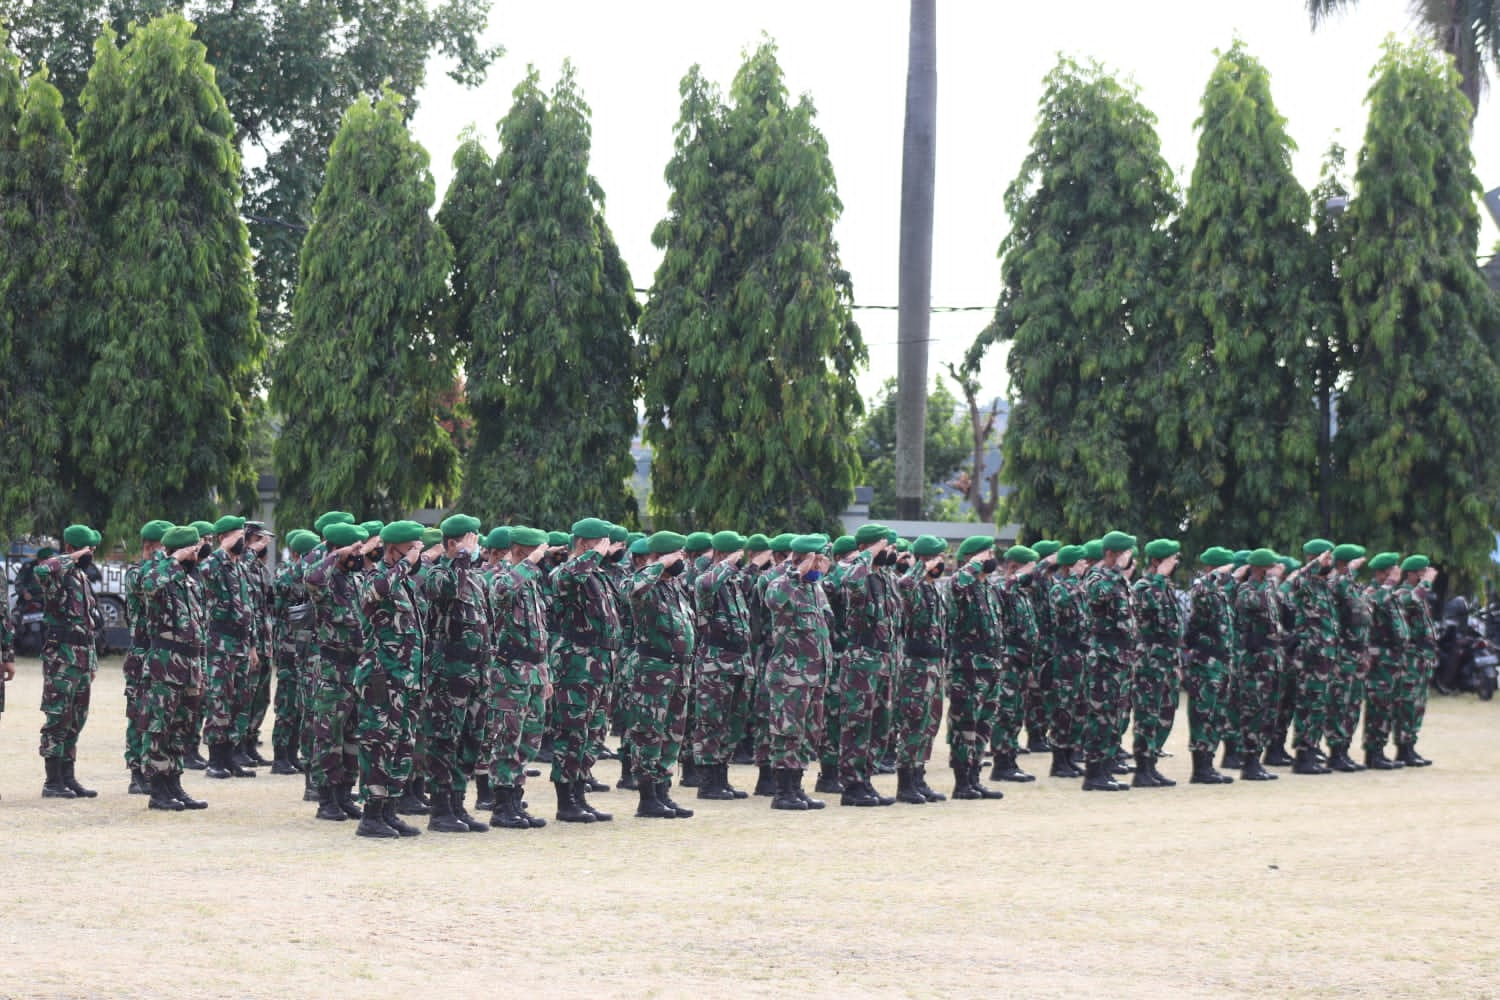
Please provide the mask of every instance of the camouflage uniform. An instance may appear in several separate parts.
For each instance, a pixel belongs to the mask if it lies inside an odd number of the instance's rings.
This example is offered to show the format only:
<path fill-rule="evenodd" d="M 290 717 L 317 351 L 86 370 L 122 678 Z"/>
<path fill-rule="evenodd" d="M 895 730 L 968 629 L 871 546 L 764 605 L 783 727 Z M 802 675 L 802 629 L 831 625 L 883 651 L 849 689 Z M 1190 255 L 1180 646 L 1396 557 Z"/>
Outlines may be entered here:
<path fill-rule="evenodd" d="M 841 724 L 842 676 L 850 645 L 847 623 L 847 598 L 842 581 L 848 566 L 838 562 L 823 580 L 820 588 L 830 609 L 830 640 L 833 656 L 827 667 L 819 716 L 821 723 L 818 739 L 820 771 L 836 778 L 839 770 L 839 756 L 842 728 Z"/>
<path fill-rule="evenodd" d="M 0 614 L 0 665 L 13 664 L 15 656 L 10 619 L 8 614 Z M 0 714 L 3 714 L 5 706 L 5 680 L 3 672 L 0 672 Z"/>
<path fill-rule="evenodd" d="M 1298 636 L 1295 661 L 1289 658 L 1287 673 L 1297 675 L 1294 716 L 1296 750 L 1315 750 L 1328 735 L 1330 696 L 1330 688 L 1339 653 L 1339 627 L 1337 608 L 1329 578 L 1314 567 L 1299 574 L 1285 589 L 1287 598 L 1294 611 L 1295 628 Z M 1292 670 L 1293 662 L 1300 662 L 1300 670 Z"/>
<path fill-rule="evenodd" d="M 822 728 L 822 704 L 824 681 L 833 658 L 831 635 L 831 609 L 820 582 L 807 582 L 789 569 L 781 568 L 773 575 L 768 575 L 764 595 L 771 644 L 763 674 L 768 738 L 767 763 L 774 768 L 800 772 L 815 758 L 817 737 Z"/>
<path fill-rule="evenodd" d="M 354 670 L 365 649 L 365 627 L 360 608 L 361 569 L 348 570 L 341 566 L 336 551 L 329 551 L 304 573 L 304 584 L 317 615 L 318 674 L 312 698 L 313 744 L 308 768 L 314 786 L 345 787 L 355 781 L 358 758 L 355 716 L 357 697 L 353 684 Z"/>
<path fill-rule="evenodd" d="M 59 555 L 36 563 L 35 576 L 43 595 L 45 640 L 41 651 L 44 682 L 41 706 L 45 719 L 41 732 L 39 753 L 43 757 L 75 761 L 79 734 L 87 720 L 93 678 L 97 670 L 94 637 L 96 602 L 88 578 L 69 555 Z"/>
<path fill-rule="evenodd" d="M 620 616 L 615 591 L 603 569 L 601 553 L 590 549 L 573 556 L 552 572 L 556 629 L 552 640 L 555 668 L 554 695 L 550 710 L 550 727 L 554 735 L 554 757 L 550 779 L 555 783 L 584 782 L 595 760 L 591 731 L 602 699 L 607 698 L 611 664 L 619 648 Z"/>
<path fill-rule="evenodd" d="M 357 722 L 358 762 L 362 793 L 367 800 L 398 799 L 404 792 L 413 772 L 414 726 L 409 700 L 410 693 L 420 688 L 424 667 L 423 630 L 415 588 L 411 580 L 415 567 L 406 559 L 380 565 L 362 574 L 357 596 L 364 623 L 362 652 L 350 678 L 357 695 Z"/>
<path fill-rule="evenodd" d="M 1147 572 L 1131 588 L 1141 642 L 1141 655 L 1136 667 L 1132 695 L 1134 752 L 1140 755 L 1159 756 L 1171 731 L 1178 703 L 1181 678 L 1184 625 L 1182 610 L 1176 592 L 1168 578 L 1160 574 Z"/>
<path fill-rule="evenodd" d="M 1415 744 L 1419 736 L 1425 714 L 1429 683 L 1437 662 L 1437 632 L 1433 622 L 1428 596 L 1429 590 L 1425 584 L 1413 585 L 1402 583 L 1396 591 L 1409 634 L 1404 670 L 1396 690 L 1396 702 L 1394 736 L 1397 746 Z"/>
<path fill-rule="evenodd" d="M 201 586 L 193 572 L 164 554 L 144 566 L 136 581 L 143 603 L 143 626 L 147 642 L 141 681 L 145 689 L 141 723 L 145 736 L 144 766 L 153 773 L 171 777 L 182 773 L 182 757 L 196 736 L 192 731 L 192 699 L 200 694 L 204 681 L 207 622 Z"/>
<path fill-rule="evenodd" d="M 244 736 L 247 751 L 259 745 L 260 732 L 270 704 L 274 643 L 272 608 L 273 596 L 273 575 L 263 556 L 248 551 L 241 563 L 247 578 L 247 583 L 251 597 L 251 626 L 259 664 L 250 673 L 243 701 L 243 721 L 237 722 L 236 729 Z"/>
<path fill-rule="evenodd" d="M 952 584 L 951 654 L 948 735 L 952 768 L 959 770 L 980 765 L 983 752 L 990 740 L 999 672 L 1002 635 L 1002 614 L 996 588 L 966 562 L 959 567 Z"/>
<path fill-rule="evenodd" d="M 749 704 L 749 729 L 751 734 L 755 763 L 764 767 L 770 767 L 769 692 L 766 681 L 768 664 L 775 645 L 775 636 L 772 630 L 772 616 L 766 600 L 772 581 L 784 571 L 782 566 L 772 562 L 756 575 L 750 585 L 748 594 L 751 611 L 752 639 L 755 655 L 755 674 Z"/>
<path fill-rule="evenodd" d="M 632 750 L 632 763 L 637 780 L 665 784 L 671 776 L 674 759 L 670 746 L 681 744 L 685 722 L 687 694 L 684 684 L 686 669 L 692 662 L 697 640 L 692 603 L 682 582 L 664 574 L 664 564 L 654 563 L 639 569 L 633 577 L 630 604 L 636 639 L 636 657 L 627 703 L 627 734 Z"/>
<path fill-rule="evenodd" d="M 1038 667 L 1040 634 L 1031 597 L 1033 572 L 1022 576 L 1003 576 L 995 583 L 1002 616 L 1003 654 L 1000 659 L 995 692 L 995 715 L 989 746 L 997 758 L 1011 762 L 1019 751 L 1019 735 L 1024 719 L 1026 692 Z M 1042 735 L 1045 727 L 1036 733 Z"/>
<path fill-rule="evenodd" d="M 1337 668 L 1330 688 L 1327 737 L 1330 751 L 1346 753 L 1352 743 L 1364 698 L 1364 680 L 1369 668 L 1369 645 L 1371 620 L 1371 609 L 1368 597 L 1353 573 L 1339 574 L 1333 583 L 1332 590 L 1337 610 L 1339 643 Z"/>
<path fill-rule="evenodd" d="M 1205 572 L 1195 580 L 1190 590 L 1190 606 L 1184 643 L 1186 651 L 1183 685 L 1189 697 L 1190 751 L 1213 753 L 1232 727 L 1229 705 L 1236 673 L 1237 638 L 1234 609 L 1224 580 L 1233 580 L 1226 575 Z"/>
<path fill-rule="evenodd" d="M 877 704 L 890 679 L 899 631 L 899 620 L 903 598 L 887 574 L 874 565 L 874 554 L 868 550 L 852 556 L 835 574 L 837 582 L 830 585 L 841 591 L 845 606 L 845 626 L 850 646 L 840 661 L 838 682 L 839 692 L 839 778 L 844 785 L 869 780 L 873 775 L 878 754 L 873 731 Z"/>
<path fill-rule="evenodd" d="M 693 588 L 699 615 L 707 625 L 699 637 L 692 756 L 698 764 L 713 766 L 727 763 L 743 733 L 738 727 L 743 724 L 751 668 L 750 639 L 750 613 L 745 594 L 747 580 L 738 567 L 724 559 L 700 573 Z"/>
<path fill-rule="evenodd" d="M 1035 742 L 1047 736 L 1052 720 L 1055 702 L 1051 693 L 1056 662 L 1055 613 L 1052 603 L 1052 572 L 1039 568 L 1022 579 L 1021 585 L 1029 600 L 1036 625 L 1037 639 L 1030 668 L 1025 675 L 1023 714 L 1029 742 Z"/>
<path fill-rule="evenodd" d="M 1086 716 L 1083 729 L 1082 743 L 1088 763 L 1096 763 L 1112 759 L 1118 747 L 1129 711 L 1129 689 L 1138 658 L 1139 634 L 1130 597 L 1130 589 L 1122 570 L 1101 563 L 1089 569 L 1084 585 L 1092 632 L 1091 655 L 1086 686 Z"/>
<path fill-rule="evenodd" d="M 205 699 L 204 737 L 208 744 L 239 744 L 244 736 L 235 726 L 247 723 L 249 698 L 245 691 L 251 678 L 250 652 L 256 642 L 251 627 L 251 596 L 248 576 L 229 552 L 217 547 L 200 564 L 206 595 L 208 623 L 208 669 Z M 238 711 L 242 705 L 248 710 L 242 717 Z"/>
<path fill-rule="evenodd" d="M 894 711 L 897 734 L 897 759 L 899 767 L 922 767 L 930 757 L 934 740 L 941 722 L 948 653 L 947 647 L 952 611 L 952 600 L 949 581 L 927 577 L 925 564 L 919 559 L 908 572 L 913 585 L 903 588 L 907 602 L 905 652 L 898 672 Z"/>
<path fill-rule="evenodd" d="M 1048 707 L 1050 739 L 1060 751 L 1080 749 L 1087 708 L 1085 684 L 1089 674 L 1092 632 L 1082 581 L 1060 572 L 1051 580 L 1049 602 L 1052 618 L 1053 660 L 1046 694 Z"/>
<path fill-rule="evenodd" d="M 1363 748 L 1368 755 L 1381 754 L 1392 734 L 1395 722 L 1397 692 L 1406 672 L 1407 650 L 1410 634 L 1398 591 L 1395 587 L 1375 585 L 1366 592 L 1371 604 L 1371 663 L 1365 686 L 1366 702 Z"/>
<path fill-rule="evenodd" d="M 536 564 L 523 561 L 495 573 L 491 596 L 495 620 L 494 645 L 497 667 L 492 699 L 496 707 L 491 774 L 496 787 L 523 787 L 525 780 L 525 765 L 539 753 L 546 708 L 544 689 L 550 681 L 546 657 L 549 641 L 545 604 L 540 584 L 544 574 Z"/>
<path fill-rule="evenodd" d="M 310 672 L 305 672 L 306 660 L 314 638 L 314 614 L 303 580 L 304 565 L 295 557 L 282 562 L 276 574 L 272 590 L 272 614 L 274 634 L 275 699 L 272 744 L 288 758 L 295 758 L 293 748 L 299 743 L 309 703 Z"/>
<path fill-rule="evenodd" d="M 131 632 L 131 646 L 122 663 L 126 728 L 124 759 L 128 767 L 134 772 L 142 767 L 151 738 L 145 726 L 147 706 L 145 696 L 149 689 L 149 681 L 143 679 L 143 671 L 150 638 L 150 627 L 141 578 L 154 570 L 156 562 L 167 557 L 159 551 L 126 569 L 124 581 L 126 622 Z"/>
<path fill-rule="evenodd" d="M 440 557 L 430 568 L 420 584 L 431 605 L 433 645 L 427 656 L 427 700 L 423 721 L 426 750 L 426 777 L 438 788 L 451 789 L 462 802 L 468 777 L 478 761 L 483 735 L 489 679 L 486 672 L 489 661 L 490 606 L 482 578 L 468 555 L 461 552 L 456 558 Z"/>
<path fill-rule="evenodd" d="M 1240 747 L 1243 753 L 1254 759 L 1264 749 L 1272 735 L 1276 706 L 1275 700 L 1282 668 L 1283 638 L 1280 605 L 1276 588 L 1270 581 L 1247 579 L 1239 584 L 1235 597 L 1235 631 L 1241 645 L 1238 694 Z"/>

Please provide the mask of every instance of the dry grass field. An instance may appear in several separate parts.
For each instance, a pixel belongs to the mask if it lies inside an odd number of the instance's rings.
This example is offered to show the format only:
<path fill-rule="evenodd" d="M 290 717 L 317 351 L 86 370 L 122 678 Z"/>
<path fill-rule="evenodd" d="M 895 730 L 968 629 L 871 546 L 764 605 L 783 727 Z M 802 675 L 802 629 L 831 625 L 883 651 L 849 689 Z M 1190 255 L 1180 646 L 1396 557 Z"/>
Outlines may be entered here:
<path fill-rule="evenodd" d="M 37 661 L 22 661 L 0 727 L 0 832 L 5 848 L 0 893 L 0 996 L 394 997 L 541 996 L 864 996 L 1171 997 L 1279 996 L 1500 997 L 1500 705 L 1436 698 L 1421 749 L 1438 764 L 1421 772 L 1293 777 L 1273 783 L 1083 794 L 1072 780 L 1008 786 L 1005 801 L 778 814 L 763 799 L 704 804 L 690 821 L 635 820 L 632 793 L 598 795 L 596 803 L 617 813 L 613 824 L 368 842 L 354 838 L 353 825 L 316 822 L 295 777 L 213 782 L 190 773 L 188 788 L 212 803 L 203 813 L 155 814 L 125 792 L 119 659 L 100 668 L 78 776 L 101 793 L 94 801 L 42 800 L 36 745 L 40 685 Z M 1184 725 L 1162 770 L 1185 780 Z M 541 783 L 529 796 L 550 817 L 551 787 Z M 948 790 L 948 772 L 936 767 L 934 786 Z"/>

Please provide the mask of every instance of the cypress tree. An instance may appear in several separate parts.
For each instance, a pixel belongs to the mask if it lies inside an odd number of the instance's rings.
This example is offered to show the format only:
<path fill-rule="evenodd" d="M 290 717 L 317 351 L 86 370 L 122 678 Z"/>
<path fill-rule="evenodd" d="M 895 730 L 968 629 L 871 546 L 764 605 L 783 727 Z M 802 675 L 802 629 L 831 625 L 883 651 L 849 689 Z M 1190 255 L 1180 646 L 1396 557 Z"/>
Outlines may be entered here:
<path fill-rule="evenodd" d="M 293 304 L 293 329 L 276 359 L 269 403 L 286 419 L 274 449 L 283 516 L 291 523 L 310 521 L 320 511 L 335 506 L 388 520 L 411 510 L 457 497 L 458 471 L 456 448 L 437 420 L 441 401 L 455 384 L 456 356 L 450 325 L 442 322 L 452 252 L 449 240 L 430 215 L 436 194 L 426 151 L 408 134 L 404 98 L 388 90 L 379 100 L 361 99 L 349 108 L 332 147 L 310 229 L 300 255 L 300 278 Z"/>
<path fill-rule="evenodd" d="M 171 13 L 135 29 L 122 49 L 107 28 L 95 46 L 96 60 L 80 99 L 83 111 L 78 138 L 82 196 L 98 242 L 101 265 L 91 287 L 89 328 L 95 342 L 86 384 L 73 416 L 74 454 L 93 482 L 100 508 L 87 513 L 124 535 L 150 517 L 184 518 L 253 484 L 247 414 L 264 356 L 264 340 L 258 325 L 248 237 L 239 215 L 240 167 L 231 118 L 191 23 Z M 67 368 L 76 378 L 86 370 L 83 357 Z"/>
<path fill-rule="evenodd" d="M 640 327 L 647 356 L 644 385 L 647 441 L 654 447 L 651 506 L 660 523 L 671 525 L 735 525 L 802 530 L 832 528 L 849 501 L 859 462 L 853 431 L 862 407 L 853 376 L 866 359 L 865 345 L 851 314 L 852 288 L 831 232 L 842 210 L 825 140 L 814 124 L 815 111 L 808 96 L 790 102 L 773 43 L 767 39 L 746 56 L 725 100 L 695 65 L 681 83 L 682 108 L 666 178 L 671 189 L 668 215 L 656 228 L 652 240 L 664 253 Z"/>
<path fill-rule="evenodd" d="M 1487 569 L 1500 517 L 1500 469 L 1493 460 L 1493 429 L 1500 425 L 1500 331 L 1495 302 L 1476 265 L 1479 188 L 1469 144 L 1469 104 L 1455 85 L 1454 71 L 1441 55 L 1423 45 L 1389 41 L 1377 66 L 1368 99 L 1370 113 L 1349 209 L 1350 239 L 1342 264 L 1342 301 L 1352 355 L 1348 387 L 1339 400 L 1339 428 L 1335 443 L 1344 490 L 1335 518 L 1337 530 L 1375 548 L 1425 552 L 1464 582 L 1473 583 Z"/>

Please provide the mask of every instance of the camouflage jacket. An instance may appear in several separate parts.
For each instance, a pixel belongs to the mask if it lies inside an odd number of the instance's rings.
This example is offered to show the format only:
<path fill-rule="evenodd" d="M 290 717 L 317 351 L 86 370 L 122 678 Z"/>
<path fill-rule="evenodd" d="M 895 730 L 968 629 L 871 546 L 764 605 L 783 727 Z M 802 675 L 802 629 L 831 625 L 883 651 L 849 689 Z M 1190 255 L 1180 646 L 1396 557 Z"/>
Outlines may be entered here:
<path fill-rule="evenodd" d="M 868 550 L 856 554 L 836 567 L 825 589 L 832 600 L 836 591 L 843 604 L 844 629 L 848 647 L 885 652 L 895 651 L 900 634 L 903 599 L 893 578 L 885 569 L 874 565 L 874 554 Z"/>
<path fill-rule="evenodd" d="M 131 632 L 132 652 L 143 652 L 150 639 L 150 625 L 145 593 L 142 584 L 142 578 L 155 570 L 157 561 L 170 558 L 166 553 L 159 551 L 128 568 L 124 575 L 124 581 L 126 622 Z"/>
<path fill-rule="evenodd" d="M 1030 666 L 1034 661 L 1040 643 L 1040 634 L 1031 596 L 1030 573 L 1023 578 L 1018 576 L 999 576 L 995 584 L 1001 609 L 1003 642 L 1006 658 L 1021 668 Z"/>
<path fill-rule="evenodd" d="M 653 563 L 641 568 L 633 576 L 630 602 L 636 633 L 636 652 L 642 656 L 670 663 L 691 664 L 697 641 L 694 610 L 684 585 L 676 578 L 665 576 L 663 564 Z"/>
<path fill-rule="evenodd" d="M 1130 587 L 1122 570 L 1100 564 L 1091 568 L 1085 577 L 1084 586 L 1096 650 L 1111 652 L 1132 651 L 1138 648 L 1140 638 L 1131 598 Z"/>
<path fill-rule="evenodd" d="M 273 581 L 271 607 L 276 642 L 283 649 L 295 649 L 297 643 L 307 641 L 312 637 L 315 626 L 315 614 L 303 578 L 306 568 L 298 559 L 288 559 L 280 565 Z"/>
<path fill-rule="evenodd" d="M 491 614 L 489 596 L 482 577 L 469 555 L 461 553 L 455 558 L 441 557 L 431 565 L 420 585 L 431 603 L 431 626 L 428 633 L 435 640 L 429 658 L 435 672 L 466 674 L 483 669 L 490 657 Z"/>
<path fill-rule="evenodd" d="M 620 620 L 620 640 L 622 649 L 632 648 L 635 642 L 633 617 L 630 604 L 630 590 L 634 573 L 627 556 L 627 560 L 605 564 L 606 575 L 613 587 Z"/>
<path fill-rule="evenodd" d="M 1339 642 L 1339 619 L 1338 608 L 1329 577 L 1306 569 L 1294 578 L 1284 589 L 1293 611 L 1294 627 L 1297 634 L 1299 652 L 1303 658 L 1329 662 L 1336 656 Z"/>
<path fill-rule="evenodd" d="M 352 676 L 352 683 L 361 684 L 380 672 L 409 689 L 420 689 L 424 665 L 423 650 L 423 631 L 416 591 L 412 581 L 413 567 L 408 560 L 399 560 L 392 564 L 382 564 L 375 569 L 361 574 L 358 590 L 359 609 L 365 623 L 361 656 Z"/>
<path fill-rule="evenodd" d="M 1369 599 L 1364 589 L 1352 573 L 1339 574 L 1330 587 L 1337 607 L 1339 646 L 1345 655 L 1365 656 L 1370 641 L 1371 611 Z"/>
<path fill-rule="evenodd" d="M 504 664 L 527 663 L 531 668 L 522 679 L 529 683 L 544 683 L 548 682 L 547 653 L 549 642 L 547 615 L 541 584 L 546 575 L 535 563 L 522 561 L 495 575 L 492 591 L 495 618 L 494 645 L 497 658 Z"/>
<path fill-rule="evenodd" d="M 1049 591 L 1049 603 L 1052 611 L 1053 647 L 1057 656 L 1074 656 L 1086 653 L 1090 645 L 1092 632 L 1081 582 L 1073 577 L 1059 574 L 1052 579 Z"/>
<path fill-rule="evenodd" d="M 1224 581 L 1234 582 L 1230 576 L 1213 573 L 1203 573 L 1195 579 L 1189 590 L 1189 611 L 1184 641 L 1190 662 L 1218 661 L 1223 664 L 1229 664 L 1238 645 L 1235 629 L 1235 613 L 1229 590 Z"/>
<path fill-rule="evenodd" d="M 84 571 L 76 566 L 72 556 L 64 554 L 37 562 L 34 572 L 43 597 L 43 621 L 49 641 L 55 638 L 64 645 L 91 645 L 96 624 L 97 606 L 91 585 Z"/>
<path fill-rule="evenodd" d="M 145 606 L 145 628 L 147 636 L 146 668 L 152 680 L 181 686 L 198 687 L 202 684 L 206 646 L 207 616 L 203 601 L 203 589 L 197 575 L 169 557 L 165 556 L 151 562 L 137 578 Z"/>
<path fill-rule="evenodd" d="M 1184 635 L 1183 613 L 1175 590 L 1167 577 L 1154 573 L 1146 573 L 1132 584 L 1132 600 L 1143 647 L 1176 648 L 1182 647 Z"/>
<path fill-rule="evenodd" d="M 950 650 L 953 655 L 979 657 L 973 664 L 977 669 L 996 669 L 1001 652 L 1003 619 L 997 590 L 987 578 L 973 570 L 966 562 L 959 567 L 952 584 L 953 605 L 950 636 Z"/>
<path fill-rule="evenodd" d="M 327 552 L 317 563 L 305 569 L 303 582 L 316 614 L 315 635 L 323 670 L 347 682 L 352 682 L 353 669 L 365 646 L 364 621 L 361 609 L 360 592 L 363 573 L 360 569 L 347 570 L 339 565 L 336 552 Z"/>
<path fill-rule="evenodd" d="M 269 662 L 273 640 L 273 621 L 271 612 L 273 599 L 273 578 L 268 563 L 248 552 L 240 562 L 250 596 L 251 614 L 251 625 L 257 648 L 263 662 Z"/>
<path fill-rule="evenodd" d="M 253 648 L 252 615 L 252 601 L 248 577 L 232 555 L 222 548 L 215 548 L 199 565 L 200 577 L 204 586 L 209 635 L 208 642 L 210 650 L 245 653 Z"/>
<path fill-rule="evenodd" d="M 1255 580 L 1247 578 L 1237 588 L 1235 598 L 1235 614 L 1236 634 L 1245 653 L 1254 656 L 1281 648 L 1282 632 L 1279 601 L 1274 585 L 1268 580 Z"/>
<path fill-rule="evenodd" d="M 1437 649 L 1437 635 L 1431 612 L 1431 605 L 1427 598 L 1428 590 L 1425 584 L 1413 586 L 1404 582 L 1396 587 L 1397 598 L 1409 632 L 1409 652 L 1421 657 L 1434 657 Z"/>
<path fill-rule="evenodd" d="M 732 657 L 748 650 L 750 646 L 750 611 L 745 595 L 744 576 L 738 567 L 726 561 L 719 561 L 700 574 L 694 586 L 694 595 L 699 621 L 704 623 L 700 643 L 715 650 L 715 655 Z"/>
<path fill-rule="evenodd" d="M 1373 651 L 1388 664 L 1393 661 L 1399 665 L 1409 643 L 1410 633 L 1396 587 L 1376 585 L 1368 588 L 1366 593 L 1371 609 L 1371 623 L 1370 640 Z"/>
<path fill-rule="evenodd" d="M 816 683 L 826 671 L 833 657 L 831 634 L 831 610 L 820 582 L 807 582 L 791 572 L 783 571 L 768 581 L 764 593 L 768 615 L 771 647 L 767 668 L 786 675 L 801 675 L 808 683 Z"/>
<path fill-rule="evenodd" d="M 945 581 L 929 577 L 924 563 L 918 560 L 907 573 L 912 584 L 902 589 L 907 601 L 905 618 L 906 624 L 905 652 L 908 656 L 929 659 L 941 659 L 947 656 L 952 613 L 951 586 Z"/>
<path fill-rule="evenodd" d="M 569 559 L 552 572 L 554 613 L 558 634 L 566 641 L 582 647 L 607 651 L 620 649 L 621 639 L 620 610 L 614 589 L 605 573 L 600 552 L 587 550 Z M 639 641 L 641 623 L 637 620 L 635 624 Z"/>

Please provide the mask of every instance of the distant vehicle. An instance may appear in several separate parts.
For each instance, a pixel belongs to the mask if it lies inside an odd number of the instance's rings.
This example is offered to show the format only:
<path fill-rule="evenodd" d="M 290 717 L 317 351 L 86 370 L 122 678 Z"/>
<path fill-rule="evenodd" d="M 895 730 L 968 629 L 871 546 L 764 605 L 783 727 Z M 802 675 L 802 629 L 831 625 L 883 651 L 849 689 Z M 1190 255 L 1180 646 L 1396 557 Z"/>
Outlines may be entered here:
<path fill-rule="evenodd" d="M 6 613 L 10 616 L 19 654 L 33 656 L 41 652 L 41 605 L 39 595 L 31 590 L 32 571 L 35 564 L 35 546 L 12 545 L 5 557 L 4 573 L 6 584 Z M 126 650 L 129 645 L 129 634 L 125 610 L 125 589 L 124 580 L 129 564 L 116 561 L 92 563 L 87 572 L 92 585 L 102 623 L 99 635 L 100 652 Z"/>

